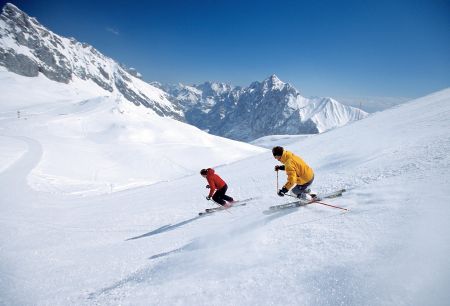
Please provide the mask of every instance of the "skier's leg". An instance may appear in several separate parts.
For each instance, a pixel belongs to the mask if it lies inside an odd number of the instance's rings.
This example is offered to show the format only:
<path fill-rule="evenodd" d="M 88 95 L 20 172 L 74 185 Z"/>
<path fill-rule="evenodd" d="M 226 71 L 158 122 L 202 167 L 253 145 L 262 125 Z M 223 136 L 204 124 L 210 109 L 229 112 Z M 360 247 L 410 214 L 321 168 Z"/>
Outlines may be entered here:
<path fill-rule="evenodd" d="M 234 199 L 231 197 L 227 195 L 223 195 L 225 196 L 223 197 L 225 201 L 230 202 L 234 202 Z"/>
<path fill-rule="evenodd" d="M 310 181 L 302 185 L 296 185 L 292 190 L 293 193 L 299 198 L 304 199 L 308 199 L 307 194 L 309 194 L 311 190 L 308 187 L 313 183 L 314 179 L 314 176 Z"/>
<path fill-rule="evenodd" d="M 215 202 L 223 206 L 223 205 L 227 204 L 226 203 L 224 199 L 224 193 L 226 192 L 226 188 L 222 188 L 222 189 L 217 190 L 212 197 Z"/>
<path fill-rule="evenodd" d="M 296 185 L 292 190 L 292 192 L 296 197 L 301 198 L 303 193 L 304 193 L 304 189 L 303 185 Z"/>
<path fill-rule="evenodd" d="M 222 189 L 223 189 L 223 197 L 222 197 L 225 201 L 229 202 L 233 202 L 234 200 L 233 198 L 227 195 L 226 194 L 228 187 L 226 184 Z"/>

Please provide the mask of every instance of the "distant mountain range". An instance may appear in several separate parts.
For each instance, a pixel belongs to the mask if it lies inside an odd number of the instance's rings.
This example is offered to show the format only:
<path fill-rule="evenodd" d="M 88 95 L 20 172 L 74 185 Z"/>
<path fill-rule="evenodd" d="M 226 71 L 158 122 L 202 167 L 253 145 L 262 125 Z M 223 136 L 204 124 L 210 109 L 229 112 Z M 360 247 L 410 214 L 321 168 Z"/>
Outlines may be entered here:
<path fill-rule="evenodd" d="M 188 86 L 181 84 L 174 86 L 163 85 L 155 82 L 151 84 L 169 93 L 182 108 L 187 122 L 207 131 L 213 134 L 240 140 L 249 141 L 263 136 L 277 134 L 309 134 L 320 133 L 336 127 L 342 126 L 350 122 L 367 117 L 367 113 L 359 109 L 344 105 L 331 98 L 305 98 L 290 84 L 282 82 L 275 74 L 260 82 L 254 82 L 247 88 L 235 87 L 221 83 L 213 83 L 209 82 L 199 85 Z"/>
<path fill-rule="evenodd" d="M 227 84 L 207 82 L 200 85 L 165 85 L 157 82 L 147 83 L 142 80 L 140 75 L 134 68 L 128 68 L 105 56 L 88 44 L 78 42 L 73 38 L 66 38 L 49 31 L 34 18 L 30 17 L 15 6 L 9 3 L 4 6 L 0 19 L 0 64 L 10 71 L 24 76 L 35 77 L 41 73 L 53 81 L 69 84 L 76 79 L 89 80 L 98 85 L 104 95 L 114 95 L 125 99 L 137 105 L 143 105 L 161 116 L 174 118 L 196 126 L 213 134 L 239 140 L 248 141 L 271 134 L 305 134 L 320 133 L 365 117 L 367 113 L 359 109 L 344 105 L 331 98 L 304 98 L 292 85 L 282 82 L 275 74 L 260 82 L 255 82 L 246 88 L 236 87 Z"/>

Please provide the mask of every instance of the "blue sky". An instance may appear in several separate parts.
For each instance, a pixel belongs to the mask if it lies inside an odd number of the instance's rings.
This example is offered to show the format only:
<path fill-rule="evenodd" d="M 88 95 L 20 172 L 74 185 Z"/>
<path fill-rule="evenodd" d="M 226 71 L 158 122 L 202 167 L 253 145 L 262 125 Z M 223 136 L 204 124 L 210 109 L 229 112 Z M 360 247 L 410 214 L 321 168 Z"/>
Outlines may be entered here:
<path fill-rule="evenodd" d="M 260 81 L 274 73 L 283 81 L 291 83 L 305 96 L 369 96 L 418 97 L 450 86 L 450 0 L 334 1 L 138 1 L 108 1 L 18 0 L 10 1 L 57 34 L 74 37 L 79 41 L 89 43 L 108 56 L 140 71 L 146 80 L 173 83 L 181 82 L 189 84 L 215 80 L 245 87 L 255 80 Z"/>

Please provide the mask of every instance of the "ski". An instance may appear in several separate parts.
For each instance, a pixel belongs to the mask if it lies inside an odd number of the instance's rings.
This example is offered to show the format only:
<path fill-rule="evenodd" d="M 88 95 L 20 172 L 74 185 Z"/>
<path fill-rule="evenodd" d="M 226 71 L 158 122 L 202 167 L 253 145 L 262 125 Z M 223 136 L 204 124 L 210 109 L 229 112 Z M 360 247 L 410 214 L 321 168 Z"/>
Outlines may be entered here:
<path fill-rule="evenodd" d="M 248 203 L 239 203 L 241 204 L 236 204 L 227 208 L 223 207 L 211 208 L 207 209 L 206 208 L 204 212 L 199 212 L 199 216 L 206 215 L 204 214 L 209 214 L 220 211 L 227 210 L 227 209 L 237 207 L 246 205 Z"/>
<path fill-rule="evenodd" d="M 270 205 L 269 210 L 264 211 L 265 214 L 269 214 L 275 212 L 279 210 L 283 210 L 284 209 L 298 207 L 303 206 L 314 203 L 317 200 L 304 201 L 306 200 L 299 200 L 297 201 L 291 202 L 279 205 L 271 206 Z"/>
<path fill-rule="evenodd" d="M 249 199 L 239 200 L 234 202 L 233 205 L 227 208 L 222 206 L 213 208 L 206 208 L 204 212 L 200 212 L 198 213 L 199 215 L 200 216 L 213 213 L 216 212 L 229 209 L 230 208 L 236 207 L 243 206 L 247 205 L 248 201 L 255 199 L 253 198 L 247 198 Z"/>
<path fill-rule="evenodd" d="M 316 199 L 314 200 L 319 201 L 323 199 L 329 199 L 338 197 L 342 196 L 343 193 L 346 192 L 346 189 L 341 189 L 324 195 L 322 196 L 318 195 Z"/>
<path fill-rule="evenodd" d="M 342 196 L 342 194 L 347 190 L 343 189 L 342 189 L 337 191 L 326 194 L 321 196 L 319 195 L 314 198 L 315 199 L 309 200 L 299 200 L 292 202 L 284 204 L 272 206 L 269 207 L 269 210 L 264 212 L 266 214 L 274 212 L 280 210 L 288 208 L 291 208 L 303 206 L 317 202 L 319 202 L 323 200 L 324 199 L 330 199 Z M 326 206 L 332 206 L 330 205 L 326 204 L 328 205 Z"/>

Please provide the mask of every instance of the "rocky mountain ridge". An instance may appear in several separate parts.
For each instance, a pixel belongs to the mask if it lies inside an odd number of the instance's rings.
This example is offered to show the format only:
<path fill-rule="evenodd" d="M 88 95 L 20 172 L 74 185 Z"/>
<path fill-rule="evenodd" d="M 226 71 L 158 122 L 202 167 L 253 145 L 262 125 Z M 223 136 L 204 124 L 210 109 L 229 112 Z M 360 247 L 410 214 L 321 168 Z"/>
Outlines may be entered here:
<path fill-rule="evenodd" d="M 208 82 L 198 85 L 164 85 L 157 83 L 152 84 L 169 93 L 172 97 L 182 108 L 187 122 L 214 134 L 238 140 L 250 141 L 263 136 L 278 134 L 311 134 L 320 133 L 366 117 L 367 113 L 359 109 L 344 105 L 331 98 L 304 98 L 297 89 L 290 84 L 282 81 L 274 74 L 261 82 L 254 82 L 247 87 L 234 87 L 228 84 Z"/>
<path fill-rule="evenodd" d="M 179 107 L 168 100 L 166 93 L 142 81 L 138 72 L 119 64 L 112 59 L 102 54 L 92 46 L 79 42 L 73 38 L 67 38 L 57 35 L 46 28 L 35 19 L 29 16 L 12 4 L 8 3 L 4 7 L 0 17 L 0 64 L 10 71 L 24 76 L 35 77 L 41 73 L 51 80 L 68 84 L 75 78 L 93 81 L 108 94 L 120 95 L 136 105 L 142 105 L 152 109 L 157 115 L 182 119 L 183 115 Z"/>

